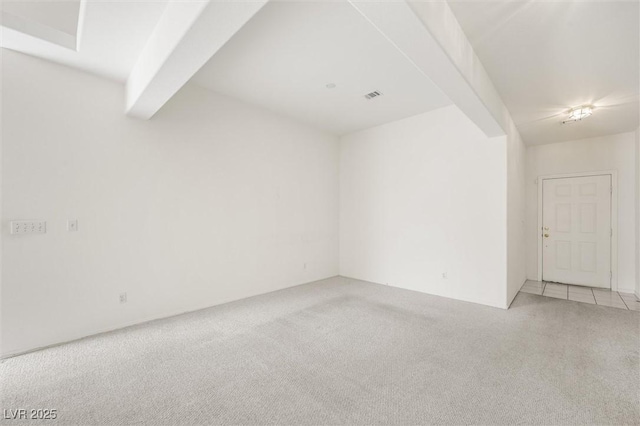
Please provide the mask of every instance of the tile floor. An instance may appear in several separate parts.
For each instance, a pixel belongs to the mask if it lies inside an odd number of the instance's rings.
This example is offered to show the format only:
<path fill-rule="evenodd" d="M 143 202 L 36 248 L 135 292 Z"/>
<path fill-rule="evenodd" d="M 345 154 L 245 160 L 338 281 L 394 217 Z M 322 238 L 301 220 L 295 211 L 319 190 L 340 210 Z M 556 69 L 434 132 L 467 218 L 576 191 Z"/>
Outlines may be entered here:
<path fill-rule="evenodd" d="M 527 280 L 521 289 L 521 292 L 568 300 L 599 305 L 612 307 L 629 310 L 640 311 L 640 302 L 634 294 L 624 293 L 602 289 L 562 284 Z"/>

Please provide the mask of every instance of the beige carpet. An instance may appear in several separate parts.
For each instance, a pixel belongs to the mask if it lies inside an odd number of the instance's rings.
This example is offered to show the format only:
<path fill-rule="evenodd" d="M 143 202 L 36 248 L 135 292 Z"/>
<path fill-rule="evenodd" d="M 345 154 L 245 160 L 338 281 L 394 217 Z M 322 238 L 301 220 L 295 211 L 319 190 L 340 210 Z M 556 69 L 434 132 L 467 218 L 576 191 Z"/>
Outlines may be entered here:
<path fill-rule="evenodd" d="M 639 383 L 640 313 L 520 293 L 508 311 L 347 279 L 335 278 L 138 326 L 6 360 L 0 364 L 1 409 L 57 408 L 59 419 L 42 424 L 401 424 L 640 424 Z M 3 421 L 7 424 L 26 425 L 28 420 Z"/>

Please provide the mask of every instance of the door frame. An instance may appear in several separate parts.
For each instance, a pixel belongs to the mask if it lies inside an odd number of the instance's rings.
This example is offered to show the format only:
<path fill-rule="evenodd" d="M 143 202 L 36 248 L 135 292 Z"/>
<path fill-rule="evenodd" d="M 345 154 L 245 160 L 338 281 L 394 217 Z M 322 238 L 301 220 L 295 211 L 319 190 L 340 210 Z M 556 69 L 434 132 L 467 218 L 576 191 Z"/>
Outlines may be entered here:
<path fill-rule="evenodd" d="M 537 280 L 542 282 L 543 276 L 543 240 L 542 236 L 543 220 L 543 181 L 549 179 L 585 177 L 607 175 L 611 176 L 611 183 L 612 187 L 611 196 L 611 225 L 612 229 L 611 246 L 611 257 L 610 261 L 612 273 L 610 287 L 611 291 L 617 291 L 618 287 L 618 179 L 616 170 L 606 170 L 604 171 L 586 172 L 544 175 L 538 176 L 536 180 L 538 194 L 536 239 L 538 248 L 537 251 Z"/>

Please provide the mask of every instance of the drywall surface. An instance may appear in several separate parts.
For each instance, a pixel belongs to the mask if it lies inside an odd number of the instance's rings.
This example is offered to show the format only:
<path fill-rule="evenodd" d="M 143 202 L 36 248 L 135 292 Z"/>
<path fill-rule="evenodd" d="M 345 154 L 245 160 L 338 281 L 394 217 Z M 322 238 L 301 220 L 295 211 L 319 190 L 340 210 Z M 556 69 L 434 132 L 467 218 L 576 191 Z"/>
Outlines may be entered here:
<path fill-rule="evenodd" d="M 466 85 L 472 88 L 475 95 L 483 102 L 474 108 L 470 104 L 462 103 L 462 98 L 449 94 L 458 101 L 458 105 L 464 105 L 467 113 L 477 117 L 484 116 L 488 113 L 506 135 L 506 152 L 503 157 L 507 163 L 506 181 L 507 189 L 507 240 L 507 260 L 506 271 L 507 277 L 506 304 L 510 304 L 526 279 L 525 200 L 525 156 L 526 148 L 514 123 L 510 114 L 468 39 L 458 22 L 447 1 L 432 1 L 430 2 L 408 2 L 411 8 L 438 41 L 440 46 L 464 77 Z M 487 132 L 492 126 L 488 125 L 486 119 L 481 121 L 475 123 L 483 123 Z"/>
<path fill-rule="evenodd" d="M 487 138 L 455 105 L 341 137 L 340 152 L 340 275 L 503 308 L 506 304 L 506 137 Z"/>
<path fill-rule="evenodd" d="M 437 41 L 443 50 L 455 65 L 467 83 L 482 102 L 473 107 L 466 102 L 461 102 L 468 114 L 472 116 L 486 116 L 487 111 L 498 126 L 488 125 L 486 118 L 478 123 L 482 123 L 488 135 L 496 136 L 514 130 L 511 117 L 493 83 L 459 23 L 447 1 L 408 1 L 407 3 Z M 449 93 L 450 98 L 455 98 L 459 102 L 464 99 Z"/>
<path fill-rule="evenodd" d="M 635 293 L 640 299 L 640 126 L 635 133 L 635 145 L 636 159 L 635 163 L 636 171 L 636 280 Z"/>
<path fill-rule="evenodd" d="M 527 276 L 531 279 L 538 279 L 537 218 L 538 212 L 538 188 L 536 180 L 539 176 L 570 173 L 616 170 L 618 178 L 618 260 L 617 265 L 618 291 L 632 291 L 635 285 L 636 267 L 635 241 L 636 229 L 635 219 L 636 201 L 635 141 L 634 132 L 622 134 L 528 147 L 527 152 L 526 182 L 527 212 L 526 220 L 527 230 Z"/>
<path fill-rule="evenodd" d="M 3 96 L 2 73 L 3 68 L 2 65 L 2 50 L 0 50 L 0 357 L 3 352 L 2 337 L 2 318 L 3 284 L 2 280 L 3 260 L 2 252 L 3 242 L 3 233 L 1 230 L 1 226 L 4 222 L 2 208 L 1 208 L 3 201 L 2 192 L 2 164 L 3 142 L 2 132 L 3 126 L 3 116 L 2 112 L 3 100 L 2 102 Z"/>
<path fill-rule="evenodd" d="M 507 236 L 507 306 L 511 303 L 526 280 L 526 227 L 525 223 L 526 211 L 526 196 L 525 174 L 526 162 L 526 147 L 508 114 L 505 119 L 509 124 L 507 135 Z"/>
<path fill-rule="evenodd" d="M 123 112 L 124 86 L 60 66 L 3 49 L 2 206 L 2 355 L 6 355 L 160 317 L 213 305 L 332 276 L 338 274 L 338 139 L 290 120 L 188 84 L 149 122 L 126 117 Z M 9 220 L 36 219 L 48 221 L 46 235 L 9 235 Z M 68 219 L 78 219 L 78 232 L 67 232 Z M 118 295 L 127 292 L 128 303 L 120 304 Z"/>

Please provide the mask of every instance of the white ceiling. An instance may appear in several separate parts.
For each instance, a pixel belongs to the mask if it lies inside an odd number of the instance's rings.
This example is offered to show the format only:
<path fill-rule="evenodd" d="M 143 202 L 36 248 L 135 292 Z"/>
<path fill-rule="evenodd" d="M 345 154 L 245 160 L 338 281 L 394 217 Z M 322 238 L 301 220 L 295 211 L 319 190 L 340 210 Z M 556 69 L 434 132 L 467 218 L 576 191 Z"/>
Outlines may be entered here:
<path fill-rule="evenodd" d="M 250 20 L 191 80 L 220 93 L 259 105 L 337 134 L 343 134 L 414 115 L 451 104 L 450 100 L 422 73 L 346 1 L 328 2 L 270 2 Z M 368 101 L 363 95 L 373 91 L 380 91 L 384 95 Z M 336 88 L 328 89 L 325 85 L 334 83 Z"/>
<path fill-rule="evenodd" d="M 2 32 L 2 47 L 22 52 L 86 71 L 121 82 L 125 81 L 166 7 L 166 0 L 148 1 L 85 0 L 84 11 L 79 37 L 79 51 L 70 49 L 3 27 Z M 42 25 L 57 26 L 59 30 L 65 29 L 69 30 L 72 26 L 69 11 L 77 1 L 54 1 L 40 2 L 28 2 L 37 6 L 19 9 L 10 6 L 13 13 L 22 13 L 21 18 L 37 22 Z"/>
<path fill-rule="evenodd" d="M 640 31 L 638 2 L 594 1 L 486 1 L 464 2 L 449 0 L 453 11 L 511 114 L 525 142 L 529 144 L 542 144 L 618 133 L 635 130 L 639 124 L 639 48 Z M 580 122 L 562 125 L 561 120 L 566 119 L 568 108 L 590 103 L 595 106 L 593 116 Z"/>
<path fill-rule="evenodd" d="M 454 13 L 501 95 L 527 144 L 539 144 L 606 135 L 634 130 L 639 126 L 640 56 L 640 4 L 636 1 L 589 1 L 585 0 L 537 1 L 484 0 L 470 1 L 449 0 Z M 192 79 L 196 83 L 213 90 L 275 111 L 337 134 L 343 134 L 381 124 L 449 105 L 451 101 L 433 82 L 366 18 L 345 0 L 272 2 L 262 8 Z M 72 38 L 75 47 L 74 28 L 79 38 L 78 51 L 12 28 L 2 27 L 2 46 L 90 72 L 121 82 L 126 81 L 167 6 L 167 0 L 122 1 L 118 0 L 84 0 L 82 8 L 79 0 L 21 0 L 3 2 L 3 17 L 8 13 L 27 23 L 35 23 L 35 29 L 51 28 Z M 580 122 L 562 125 L 569 108 L 590 103 L 596 107 L 593 116 Z M 367 101 L 364 94 L 378 90 L 382 96 Z"/>
<path fill-rule="evenodd" d="M 76 36 L 78 25 L 78 21 L 80 10 L 80 0 L 39 0 L 35 1 L 23 0 L 3 0 L 2 5 L 3 12 L 7 12 L 24 19 L 31 20 L 71 35 Z"/>

